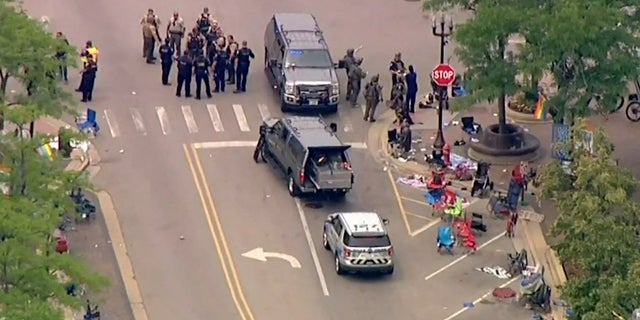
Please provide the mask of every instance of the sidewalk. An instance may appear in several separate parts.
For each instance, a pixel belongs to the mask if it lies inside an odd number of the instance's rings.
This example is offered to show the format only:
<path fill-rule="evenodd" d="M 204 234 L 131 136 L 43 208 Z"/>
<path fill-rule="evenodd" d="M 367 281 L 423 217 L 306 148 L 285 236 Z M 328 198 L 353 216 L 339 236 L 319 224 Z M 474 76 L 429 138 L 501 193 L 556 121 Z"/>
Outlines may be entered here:
<path fill-rule="evenodd" d="M 423 161 L 424 153 L 431 153 L 430 147 L 437 131 L 437 114 L 435 109 L 422 109 L 411 115 L 416 124 L 412 128 L 414 146 L 416 150 L 415 161 L 401 161 L 392 157 L 387 147 L 387 131 L 392 128 L 395 117 L 393 111 L 388 111 L 378 116 L 378 121 L 370 127 L 367 144 L 371 153 L 387 167 L 408 174 L 418 174 L 426 176 L 431 175 L 431 168 Z M 522 218 L 517 225 L 516 236 L 513 240 L 514 249 L 518 250 L 525 248 L 529 253 L 531 264 L 539 268 L 544 266 L 546 282 L 553 288 L 552 295 L 552 300 L 558 300 L 560 295 L 558 288 L 566 282 L 566 276 L 554 250 L 550 248 L 545 239 L 540 222 L 544 216 L 533 213 L 527 216 L 536 216 L 529 221 Z M 462 137 L 462 132 L 459 127 L 450 131 L 445 129 L 445 140 L 450 143 Z M 553 319 L 558 320 L 565 319 L 564 309 L 554 305 L 552 309 Z M 445 110 L 443 114 L 444 123 L 448 125 L 458 119 L 458 114 L 452 114 Z M 471 182 L 453 181 L 453 188 L 470 188 Z M 492 178 L 496 181 L 500 181 L 496 174 L 507 178 L 508 173 L 501 172 L 501 170 L 493 170 L 498 172 L 492 172 Z M 497 184 L 496 189 L 507 189 Z M 461 156 L 467 157 L 466 153 Z"/>
<path fill-rule="evenodd" d="M 108 277 L 111 282 L 111 286 L 107 288 L 100 295 L 88 294 L 93 303 L 98 303 L 103 316 L 115 319 L 133 319 L 132 313 L 129 301 L 125 291 L 119 269 L 118 262 L 114 256 L 110 238 L 104 220 L 99 211 L 95 223 L 88 225 L 77 225 L 73 231 L 67 231 L 65 235 L 69 241 L 70 253 L 83 258 L 92 268 Z M 70 161 L 66 162 L 65 170 L 82 172 L 99 158 L 94 148 L 90 147 L 86 154 L 80 150 L 72 152 Z M 48 117 L 35 121 L 35 132 L 56 137 L 61 127 L 76 130 L 74 126 L 60 120 Z M 84 311 L 65 309 L 65 320 L 76 320 L 83 319 Z M 15 130 L 15 126 L 7 126 L 5 132 L 9 133 Z M 94 203 L 98 204 L 97 200 L 89 194 L 86 194 Z"/>

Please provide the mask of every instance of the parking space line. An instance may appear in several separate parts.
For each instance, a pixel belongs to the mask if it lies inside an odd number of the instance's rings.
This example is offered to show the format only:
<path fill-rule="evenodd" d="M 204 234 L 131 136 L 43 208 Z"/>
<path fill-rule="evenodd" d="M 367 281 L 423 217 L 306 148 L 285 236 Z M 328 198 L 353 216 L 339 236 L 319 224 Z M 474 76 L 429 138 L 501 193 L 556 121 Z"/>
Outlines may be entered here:
<path fill-rule="evenodd" d="M 411 229 L 406 212 L 403 205 L 400 194 L 396 185 L 395 180 L 390 170 L 387 170 L 388 177 L 392 187 L 402 218 L 408 234 L 411 235 L 412 233 Z"/>
<path fill-rule="evenodd" d="M 115 120 L 115 118 L 109 109 L 105 109 L 104 112 L 105 118 L 111 134 L 114 139 L 120 135 L 120 130 L 118 124 Z"/>
<path fill-rule="evenodd" d="M 425 281 L 429 280 L 460 262 L 472 254 L 473 253 L 467 253 L 441 268 L 425 277 Z M 498 240 L 502 237 L 504 236 L 504 232 L 497 235 L 491 239 L 479 246 L 478 246 L 476 251 L 478 251 L 483 248 Z"/>
<path fill-rule="evenodd" d="M 400 199 L 414 203 L 422 205 L 429 207 L 433 207 L 431 205 L 426 202 L 426 199 L 422 201 L 421 201 L 414 199 L 406 197 L 401 196 Z"/>
<path fill-rule="evenodd" d="M 294 200 L 297 208 L 303 229 L 311 254 L 314 265 L 319 279 L 324 296 L 330 296 L 322 268 L 320 264 L 317 252 L 311 234 L 302 205 L 299 199 L 295 198 Z"/>
<path fill-rule="evenodd" d="M 471 303 L 471 306 L 465 307 L 464 307 L 451 315 L 444 319 L 442 320 L 451 320 L 455 318 L 470 309 L 475 305 L 479 303 L 493 293 L 493 289 L 479 298 L 475 300 Z M 520 279 L 520 276 L 513 278 L 499 286 L 498 288 L 503 288 Z"/>
<path fill-rule="evenodd" d="M 431 222 L 435 220 L 431 218 L 430 218 L 420 215 L 409 212 L 406 212 L 407 215 L 410 216 L 424 220 Z"/>
<path fill-rule="evenodd" d="M 413 230 L 410 234 L 411 237 L 414 237 L 425 231 L 441 222 L 440 219 L 434 219 L 436 220 L 432 220 L 431 222 L 424 226 L 416 230 Z"/>

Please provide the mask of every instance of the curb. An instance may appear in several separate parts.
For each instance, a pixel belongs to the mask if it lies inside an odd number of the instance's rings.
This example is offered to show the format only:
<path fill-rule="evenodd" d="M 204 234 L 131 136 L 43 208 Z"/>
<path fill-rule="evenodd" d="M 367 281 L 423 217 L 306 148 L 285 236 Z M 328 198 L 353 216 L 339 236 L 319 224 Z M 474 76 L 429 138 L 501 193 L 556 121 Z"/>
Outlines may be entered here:
<path fill-rule="evenodd" d="M 111 245 L 119 267 L 120 274 L 124 284 L 125 290 L 131 309 L 134 320 L 149 320 L 148 315 L 129 255 L 124 237 L 116 211 L 115 206 L 109 193 L 105 191 L 94 192 L 98 198 L 99 203 L 111 242 Z"/>
<path fill-rule="evenodd" d="M 529 124 L 533 125 L 540 124 L 548 124 L 552 123 L 552 119 L 542 120 L 538 120 L 533 118 L 533 114 L 529 114 L 518 112 L 513 110 L 506 106 L 506 118 L 516 123 L 523 124 Z"/>

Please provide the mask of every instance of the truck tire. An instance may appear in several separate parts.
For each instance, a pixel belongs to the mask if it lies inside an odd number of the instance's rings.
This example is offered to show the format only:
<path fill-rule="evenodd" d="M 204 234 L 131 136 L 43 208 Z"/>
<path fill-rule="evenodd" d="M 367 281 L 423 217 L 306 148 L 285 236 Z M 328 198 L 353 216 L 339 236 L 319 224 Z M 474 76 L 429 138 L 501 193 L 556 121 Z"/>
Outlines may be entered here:
<path fill-rule="evenodd" d="M 323 232 L 322 238 L 323 240 L 323 246 L 326 250 L 330 250 L 331 249 L 330 245 L 328 241 L 328 236 L 327 238 L 326 232 Z"/>
<path fill-rule="evenodd" d="M 300 193 L 299 189 L 296 183 L 293 175 L 292 172 L 289 172 L 287 179 L 287 187 L 289 194 L 293 197 L 297 197 Z"/>

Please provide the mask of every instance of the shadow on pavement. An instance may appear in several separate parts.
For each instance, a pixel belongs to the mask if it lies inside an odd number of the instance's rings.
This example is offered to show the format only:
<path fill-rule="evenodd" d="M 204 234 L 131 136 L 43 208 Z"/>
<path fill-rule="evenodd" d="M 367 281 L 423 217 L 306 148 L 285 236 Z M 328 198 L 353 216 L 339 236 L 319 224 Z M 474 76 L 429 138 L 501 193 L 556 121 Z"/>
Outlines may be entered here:
<path fill-rule="evenodd" d="M 102 293 L 96 294 L 88 293 L 88 298 L 99 304 L 99 308 L 102 314 L 104 319 L 133 319 L 133 316 L 116 259 L 102 214 L 98 206 L 96 217 L 90 224 L 81 222 L 76 225 L 74 231 L 67 231 L 66 234 L 69 241 L 70 251 L 72 255 L 80 256 L 93 270 L 101 273 L 110 279 L 111 286 L 105 289 Z M 96 196 L 88 192 L 85 196 L 96 205 L 99 203 Z"/>

